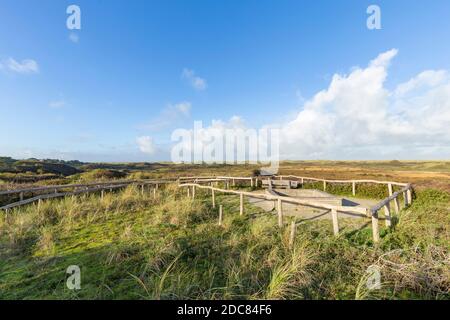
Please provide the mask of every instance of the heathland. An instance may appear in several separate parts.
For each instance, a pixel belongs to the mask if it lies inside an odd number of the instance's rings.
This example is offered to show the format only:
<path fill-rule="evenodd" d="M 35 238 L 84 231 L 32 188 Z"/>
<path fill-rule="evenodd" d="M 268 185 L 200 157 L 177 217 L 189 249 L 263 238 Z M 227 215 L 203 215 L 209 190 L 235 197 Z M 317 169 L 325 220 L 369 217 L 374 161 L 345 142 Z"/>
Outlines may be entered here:
<path fill-rule="evenodd" d="M 450 162 L 442 161 L 292 161 L 281 163 L 280 174 L 335 179 L 376 179 L 412 183 L 415 191 L 413 204 L 399 212 L 393 229 L 381 227 L 381 241 L 373 244 L 370 226 L 355 227 L 352 219 L 342 221 L 342 232 L 336 237 L 328 220 L 303 221 L 298 227 L 294 245 L 289 246 L 289 228 L 278 228 L 276 215 L 246 202 L 243 216 L 239 216 L 239 197 L 219 194 L 216 202 L 224 207 L 224 221 L 219 227 L 217 208 L 212 208 L 209 193 L 200 190 L 194 199 L 187 197 L 186 192 L 173 183 L 159 189 L 156 197 L 150 192 L 143 193 L 135 186 L 108 193 L 102 198 L 97 194 L 44 201 L 40 207 L 29 205 L 12 210 L 7 216 L 0 212 L 0 299 L 320 299 L 450 299 Z M 20 188 L 31 185 L 62 184 L 119 179 L 159 179 L 198 175 L 252 175 L 258 167 L 252 165 L 177 165 L 166 163 L 129 163 L 99 164 L 32 159 L 19 161 L 9 158 L 0 158 L 0 189 Z M 81 290 L 69 290 L 66 285 L 66 270 L 71 264 L 81 267 Z M 367 290 L 367 268 L 375 265 L 381 273 L 381 288 L 374 290 Z M 367 187 L 358 191 L 360 196 L 379 200 L 385 196 L 385 190 Z M 347 195 L 351 190 L 330 185 L 329 193 Z M 3 197 L 0 202 L 5 203 L 16 199 Z M 235 186 L 241 190 L 251 187 Z"/>

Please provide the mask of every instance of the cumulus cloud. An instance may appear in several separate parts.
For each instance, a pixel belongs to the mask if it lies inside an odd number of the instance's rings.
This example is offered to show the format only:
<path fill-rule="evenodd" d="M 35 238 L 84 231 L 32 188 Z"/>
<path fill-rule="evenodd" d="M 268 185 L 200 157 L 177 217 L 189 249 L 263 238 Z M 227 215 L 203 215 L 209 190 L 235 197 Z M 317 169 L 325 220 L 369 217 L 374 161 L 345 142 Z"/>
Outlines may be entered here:
<path fill-rule="evenodd" d="M 152 138 L 148 136 L 141 136 L 136 139 L 136 142 L 141 152 L 146 154 L 151 155 L 155 153 L 156 149 Z"/>
<path fill-rule="evenodd" d="M 389 90 L 385 86 L 389 65 L 398 52 L 395 48 L 379 55 L 364 68 L 356 68 L 346 75 L 335 74 L 327 88 L 319 92 L 306 102 L 296 118 L 281 126 L 282 140 L 282 156 L 286 158 L 395 158 L 421 158 L 425 157 L 444 158 L 450 156 L 450 80 L 447 72 L 443 70 L 428 70 L 399 85 L 394 90 Z"/>
<path fill-rule="evenodd" d="M 31 59 L 25 59 L 21 61 L 16 61 L 16 60 L 12 58 L 8 58 L 0 63 L 0 68 L 3 69 L 14 72 L 22 74 L 26 74 L 37 73 L 39 72 L 39 68 L 38 64 L 35 60 Z"/>
<path fill-rule="evenodd" d="M 303 102 L 301 110 L 291 121 L 276 124 L 272 123 L 264 127 L 280 128 L 280 159 L 450 159 L 450 76 L 447 70 L 426 70 L 391 89 L 385 86 L 389 67 L 399 52 L 395 48 L 377 56 L 364 67 L 352 68 L 348 74 L 335 74 L 327 87 Z M 214 120 L 211 126 L 205 129 L 226 128 L 247 129 L 244 122 L 239 116 L 229 121 Z"/>
<path fill-rule="evenodd" d="M 200 77 L 195 74 L 194 70 L 189 69 L 185 68 L 182 72 L 182 78 L 188 81 L 191 86 L 195 89 L 199 91 L 203 91 L 207 88 L 207 84 L 206 80 Z"/>

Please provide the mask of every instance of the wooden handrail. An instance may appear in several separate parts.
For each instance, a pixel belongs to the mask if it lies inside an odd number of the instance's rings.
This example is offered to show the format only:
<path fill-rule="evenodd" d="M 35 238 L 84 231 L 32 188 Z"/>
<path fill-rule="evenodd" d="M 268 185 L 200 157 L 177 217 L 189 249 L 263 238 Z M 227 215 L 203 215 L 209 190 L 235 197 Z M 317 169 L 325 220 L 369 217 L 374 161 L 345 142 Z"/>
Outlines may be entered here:
<path fill-rule="evenodd" d="M 68 196 L 99 191 L 107 189 L 117 189 L 122 188 L 130 184 L 123 184 L 121 185 L 111 185 L 94 188 L 88 189 L 79 190 L 70 192 L 62 193 L 57 193 L 45 194 L 34 197 L 20 201 L 16 202 L 0 207 L 0 210 L 7 210 L 24 205 L 35 202 L 35 201 L 55 198 Z"/>
<path fill-rule="evenodd" d="M 401 194 L 411 189 L 411 184 L 407 184 L 405 187 L 398 191 L 393 193 L 392 195 L 384 199 L 369 209 L 373 212 L 377 211 L 384 207 L 388 203 L 389 203 L 395 199 Z"/>
<path fill-rule="evenodd" d="M 249 197 L 272 201 L 280 200 L 283 202 L 297 204 L 315 208 L 326 209 L 330 210 L 335 209 L 338 211 L 345 212 L 354 213 L 367 214 L 367 208 L 362 208 L 330 205 L 322 203 L 305 200 L 297 199 L 291 197 L 283 196 L 279 196 L 263 194 L 259 194 L 250 192 L 222 189 L 219 188 L 192 183 L 187 183 L 185 184 L 180 184 L 179 187 L 197 187 L 201 189 L 206 189 L 213 190 L 218 192 L 234 194 L 239 195 L 243 195 Z"/>
<path fill-rule="evenodd" d="M 82 184 L 53 185 L 35 187 L 23 189 L 19 189 L 0 191 L 0 196 L 20 193 L 45 191 L 48 190 L 56 190 L 72 188 L 81 188 L 86 187 L 108 185 L 125 184 L 129 185 L 134 183 L 141 184 L 156 184 L 156 183 L 160 184 L 169 183 L 175 181 L 167 180 L 124 180 L 120 181 L 116 181 L 102 182 Z"/>
<path fill-rule="evenodd" d="M 323 181 L 331 183 L 354 183 L 352 182 L 359 183 L 368 183 L 385 184 L 389 184 L 401 186 L 406 186 L 409 184 L 407 183 L 393 182 L 389 181 L 369 180 L 333 180 L 317 178 L 310 177 L 306 177 L 291 175 L 279 175 L 274 177 L 289 178 L 294 178 L 307 180 L 318 181 L 323 182 Z"/>
<path fill-rule="evenodd" d="M 207 182 L 226 181 L 228 186 L 228 180 L 250 180 L 253 187 L 254 179 L 264 179 L 267 177 L 238 177 L 220 176 L 186 177 L 179 177 L 176 181 L 180 182 L 179 187 L 193 187 L 193 196 L 195 196 L 195 188 L 208 189 L 212 191 L 213 203 L 215 207 L 214 196 L 214 191 L 240 195 L 241 199 L 244 196 L 278 202 L 278 208 L 282 202 L 291 203 L 310 207 L 331 210 L 333 221 L 333 227 L 336 235 L 338 231 L 337 218 L 336 212 L 345 212 L 363 214 L 371 217 L 374 243 L 379 241 L 378 221 L 378 212 L 381 208 L 385 207 L 386 223 L 387 226 L 391 226 L 390 214 L 390 202 L 395 200 L 398 209 L 398 198 L 400 194 L 405 193 L 405 206 L 412 203 L 412 185 L 408 183 L 372 180 L 332 180 L 308 177 L 302 177 L 291 175 L 268 176 L 267 178 L 270 182 L 274 178 L 294 178 L 304 180 L 320 181 L 324 183 L 324 190 L 326 187 L 326 183 L 352 183 L 353 187 L 353 195 L 355 192 L 355 183 L 369 183 L 384 184 L 388 185 L 390 196 L 384 199 L 369 209 L 353 207 L 328 205 L 323 203 L 305 200 L 297 199 L 291 197 L 269 194 L 271 195 L 217 188 L 212 186 L 207 186 L 196 183 L 181 183 L 182 180 L 201 180 L 198 182 Z M 0 195 L 5 195 L 29 192 L 33 192 L 49 190 L 58 190 L 72 188 L 88 188 L 84 190 L 75 190 L 71 192 L 45 194 L 3 206 L 0 209 L 6 210 L 39 200 L 104 190 L 120 188 L 135 183 L 140 185 L 161 184 L 174 182 L 174 180 L 164 179 L 166 180 L 137 180 L 89 183 L 85 184 L 60 185 L 36 187 L 32 188 L 12 190 L 0 191 Z M 392 193 L 392 185 L 402 186 L 403 188 L 396 192 Z"/>

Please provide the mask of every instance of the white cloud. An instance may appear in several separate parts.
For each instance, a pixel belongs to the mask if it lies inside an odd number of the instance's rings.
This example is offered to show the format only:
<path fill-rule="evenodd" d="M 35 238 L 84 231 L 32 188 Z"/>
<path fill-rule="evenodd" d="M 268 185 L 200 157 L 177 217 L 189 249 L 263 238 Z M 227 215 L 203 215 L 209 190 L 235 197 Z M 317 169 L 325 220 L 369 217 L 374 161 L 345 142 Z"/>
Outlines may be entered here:
<path fill-rule="evenodd" d="M 266 126 L 280 128 L 280 159 L 450 159 L 450 76 L 447 70 L 426 70 L 391 89 L 386 88 L 385 83 L 388 76 L 388 68 L 398 51 L 393 49 L 379 55 L 364 68 L 352 68 L 348 74 L 335 74 L 328 87 L 316 93 L 312 98 L 305 100 L 301 111 L 290 121 Z M 242 120 L 238 117 L 231 121 L 214 120 L 210 128 L 247 128 Z"/>
<path fill-rule="evenodd" d="M 179 112 L 183 115 L 185 116 L 189 116 L 190 114 L 191 107 L 191 103 L 189 102 L 181 102 L 171 107 L 173 108 Z"/>
<path fill-rule="evenodd" d="M 148 136 L 141 136 L 136 139 L 136 143 L 137 143 L 139 148 L 141 152 L 146 154 L 151 155 L 155 153 L 156 149 L 152 138 Z"/>
<path fill-rule="evenodd" d="M 335 74 L 328 88 L 321 91 L 305 102 L 303 109 L 294 120 L 282 125 L 282 156 L 289 158 L 326 158 L 330 159 L 341 158 L 421 158 L 425 157 L 444 158 L 450 156 L 450 80 L 447 71 L 426 70 L 415 77 L 399 85 L 392 92 L 383 86 L 388 75 L 388 68 L 392 60 L 397 54 L 398 50 L 394 49 L 381 54 L 369 63 L 366 68 L 355 68 L 347 75 Z"/>
<path fill-rule="evenodd" d="M 58 109 L 62 108 L 66 106 L 66 102 L 65 101 L 61 99 L 62 100 L 57 100 L 49 102 L 49 107 L 56 109 Z"/>
<path fill-rule="evenodd" d="M 36 61 L 31 59 L 25 59 L 20 62 L 19 62 L 12 58 L 9 58 L 0 63 L 2 69 L 6 69 L 10 71 L 22 74 L 26 74 L 37 73 L 39 72 L 39 67 Z"/>
<path fill-rule="evenodd" d="M 439 71 L 432 70 L 428 70 L 421 73 L 415 77 L 408 81 L 399 85 L 393 93 L 398 97 L 406 96 L 409 93 L 415 93 L 419 90 L 423 89 L 427 90 L 433 87 L 435 87 L 449 80 L 449 75 L 447 71 L 443 70 L 437 70 Z"/>
<path fill-rule="evenodd" d="M 192 105 L 190 102 L 185 101 L 175 104 L 170 104 L 165 107 L 157 117 L 153 119 L 148 123 L 141 126 L 141 128 L 146 130 L 155 131 L 161 130 L 171 126 L 175 125 L 185 119 L 189 118 Z"/>
<path fill-rule="evenodd" d="M 182 78 L 187 80 L 194 89 L 201 91 L 205 90 L 207 88 L 207 84 L 206 80 L 200 77 L 196 76 L 195 71 L 190 69 L 185 68 L 182 72 Z"/>

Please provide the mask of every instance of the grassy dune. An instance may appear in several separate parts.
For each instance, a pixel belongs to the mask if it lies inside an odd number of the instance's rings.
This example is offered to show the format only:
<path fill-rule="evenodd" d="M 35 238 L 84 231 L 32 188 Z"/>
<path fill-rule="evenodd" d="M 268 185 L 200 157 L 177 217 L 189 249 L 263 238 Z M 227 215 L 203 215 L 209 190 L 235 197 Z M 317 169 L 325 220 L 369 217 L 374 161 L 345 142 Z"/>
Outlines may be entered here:
<path fill-rule="evenodd" d="M 325 220 L 306 222 L 299 226 L 294 246 L 290 249 L 288 245 L 289 227 L 279 231 L 275 216 L 246 203 L 244 217 L 239 216 L 238 197 L 230 195 L 219 195 L 216 201 L 224 206 L 224 223 L 222 227 L 217 226 L 218 210 L 211 207 L 210 196 L 204 191 L 198 193 L 195 202 L 187 198 L 185 191 L 169 185 L 166 190 L 161 190 L 155 200 L 150 192 L 142 196 L 137 188 L 131 187 L 115 194 L 107 194 L 103 200 L 96 195 L 45 202 L 38 211 L 35 206 L 21 208 L 0 220 L 0 299 L 232 299 L 340 299 L 405 298 L 450 299 L 450 278 L 449 257 L 450 195 L 444 191 L 430 190 L 418 191 L 414 205 L 400 213 L 395 231 L 387 231 L 380 223 L 382 242 L 374 248 L 369 226 L 356 229 L 352 219 L 342 221 L 343 231 L 337 238 L 332 235 L 331 221 Z M 66 267 L 78 264 L 81 268 L 81 290 L 73 291 L 66 288 Z M 382 289 L 370 291 L 366 290 L 367 268 L 373 264 L 381 269 Z"/>

